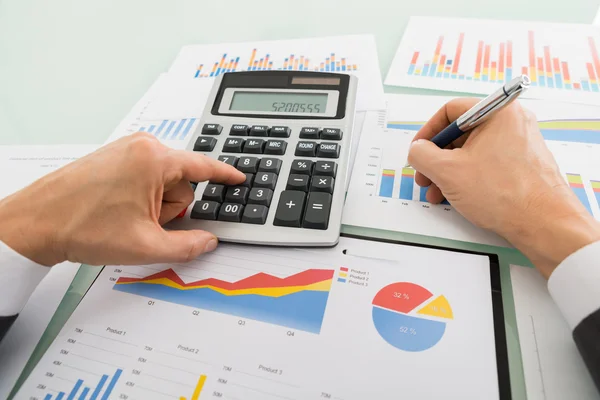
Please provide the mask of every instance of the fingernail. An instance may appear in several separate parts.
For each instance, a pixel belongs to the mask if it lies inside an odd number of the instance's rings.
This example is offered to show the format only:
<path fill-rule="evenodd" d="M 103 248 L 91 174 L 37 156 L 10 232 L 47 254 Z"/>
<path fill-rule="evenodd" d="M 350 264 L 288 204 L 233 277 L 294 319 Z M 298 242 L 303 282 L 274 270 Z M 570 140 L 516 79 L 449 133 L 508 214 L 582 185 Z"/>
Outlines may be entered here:
<path fill-rule="evenodd" d="M 204 251 L 205 252 L 211 252 L 215 250 L 216 248 L 218 243 L 216 239 L 211 239 L 206 245 Z"/>
<path fill-rule="evenodd" d="M 411 143 L 411 147 L 416 144 L 424 141 L 424 139 L 417 139 L 419 140 L 414 141 Z"/>

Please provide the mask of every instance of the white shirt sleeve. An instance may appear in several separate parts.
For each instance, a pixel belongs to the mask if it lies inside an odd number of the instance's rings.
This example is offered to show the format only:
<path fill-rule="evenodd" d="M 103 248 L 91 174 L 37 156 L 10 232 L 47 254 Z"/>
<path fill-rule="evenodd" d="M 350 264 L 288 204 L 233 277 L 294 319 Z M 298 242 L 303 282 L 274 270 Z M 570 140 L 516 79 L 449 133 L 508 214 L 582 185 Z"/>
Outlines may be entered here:
<path fill-rule="evenodd" d="M 548 285 L 549 292 L 572 330 L 578 326 L 580 322 L 600 308 L 600 242 L 595 242 L 580 249 L 566 258 L 554 271 L 549 278 Z"/>
<path fill-rule="evenodd" d="M 18 314 L 25 305 L 30 296 L 41 281 L 51 269 L 36 263 L 21 255 L 0 241 L 0 316 L 10 316 Z"/>

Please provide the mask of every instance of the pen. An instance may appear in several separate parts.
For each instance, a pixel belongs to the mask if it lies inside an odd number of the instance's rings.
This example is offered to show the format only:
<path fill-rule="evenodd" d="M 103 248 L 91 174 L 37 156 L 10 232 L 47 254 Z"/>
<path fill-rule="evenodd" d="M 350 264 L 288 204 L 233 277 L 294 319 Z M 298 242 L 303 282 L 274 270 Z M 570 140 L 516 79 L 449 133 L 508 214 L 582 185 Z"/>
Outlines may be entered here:
<path fill-rule="evenodd" d="M 522 93 L 528 88 L 531 82 L 527 75 L 522 75 L 513 79 L 501 88 L 482 100 L 470 109 L 432 138 L 431 141 L 441 148 L 444 148 L 452 142 L 482 123 L 516 99 Z"/>

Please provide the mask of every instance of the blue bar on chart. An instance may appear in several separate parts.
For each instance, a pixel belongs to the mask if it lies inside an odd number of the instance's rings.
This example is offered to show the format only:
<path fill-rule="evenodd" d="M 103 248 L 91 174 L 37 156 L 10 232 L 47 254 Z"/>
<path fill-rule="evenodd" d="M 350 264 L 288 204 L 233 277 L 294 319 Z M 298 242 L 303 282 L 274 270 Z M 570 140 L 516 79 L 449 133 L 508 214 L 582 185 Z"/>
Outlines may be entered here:
<path fill-rule="evenodd" d="M 108 400 L 122 373 L 122 369 L 117 369 L 112 377 L 101 398 L 98 397 L 103 389 L 105 384 L 109 377 L 108 375 L 102 375 L 89 400 Z M 55 400 L 86 400 L 87 395 L 90 391 L 90 387 L 84 387 L 80 394 L 79 392 L 84 383 L 84 379 L 78 379 L 66 398 L 66 392 L 61 391 L 56 396 Z M 52 400 L 52 394 L 49 393 L 45 395 L 44 400 Z"/>
<path fill-rule="evenodd" d="M 379 196 L 384 197 L 392 197 L 394 183 L 395 177 L 395 170 L 387 169 L 383 169 L 380 186 Z"/>
<path fill-rule="evenodd" d="M 186 121 L 186 119 L 182 119 L 179 123 L 171 136 L 172 137 L 169 137 L 170 140 L 174 140 L 180 132 Z"/>
<path fill-rule="evenodd" d="M 415 170 L 411 168 L 403 168 L 401 178 L 400 193 L 399 198 L 405 200 L 412 200 L 413 198 L 414 183 L 415 175 Z"/>
<path fill-rule="evenodd" d="M 169 134 L 173 128 L 176 122 L 177 121 L 170 121 L 166 130 L 162 137 L 163 140 L 167 139 Z"/>
<path fill-rule="evenodd" d="M 566 173 L 567 179 L 569 185 L 580 201 L 585 207 L 589 213 L 593 215 L 587 194 L 584 187 L 583 181 L 580 174 Z"/>
<path fill-rule="evenodd" d="M 167 125 L 168 121 L 167 120 L 163 120 L 165 121 L 162 121 L 157 130 L 154 134 L 155 137 L 158 137 L 166 125 Z"/>
<path fill-rule="evenodd" d="M 594 195 L 599 207 L 600 207 L 600 181 L 596 181 L 592 180 L 593 181 L 590 181 Z"/>
<path fill-rule="evenodd" d="M 187 136 L 195 122 L 196 122 L 196 118 L 191 118 L 186 126 L 183 131 L 183 132 L 179 138 L 179 140 L 183 140 Z"/>
<path fill-rule="evenodd" d="M 420 187 L 420 190 L 419 201 L 423 202 L 427 202 L 426 195 L 428 188 L 429 187 Z"/>

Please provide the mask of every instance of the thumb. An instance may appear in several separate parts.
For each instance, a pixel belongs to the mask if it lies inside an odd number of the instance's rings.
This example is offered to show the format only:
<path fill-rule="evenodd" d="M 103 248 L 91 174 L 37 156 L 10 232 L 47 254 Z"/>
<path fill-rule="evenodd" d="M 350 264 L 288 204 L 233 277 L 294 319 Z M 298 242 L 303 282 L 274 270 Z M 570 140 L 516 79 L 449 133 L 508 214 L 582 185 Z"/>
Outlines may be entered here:
<path fill-rule="evenodd" d="M 443 171 L 443 165 L 446 164 L 449 159 L 456 155 L 454 151 L 441 149 L 431 141 L 424 139 L 418 139 L 412 143 L 409 151 L 408 160 L 409 164 L 415 168 L 419 172 L 424 175 L 432 181 L 437 182 L 439 179 Z"/>
<path fill-rule="evenodd" d="M 152 253 L 153 262 L 186 262 L 194 259 L 203 253 L 210 252 L 216 249 L 218 242 L 217 238 L 212 234 L 208 232 L 200 230 L 174 230 L 170 231 L 161 229 L 162 234 L 157 235 L 154 249 Z"/>

